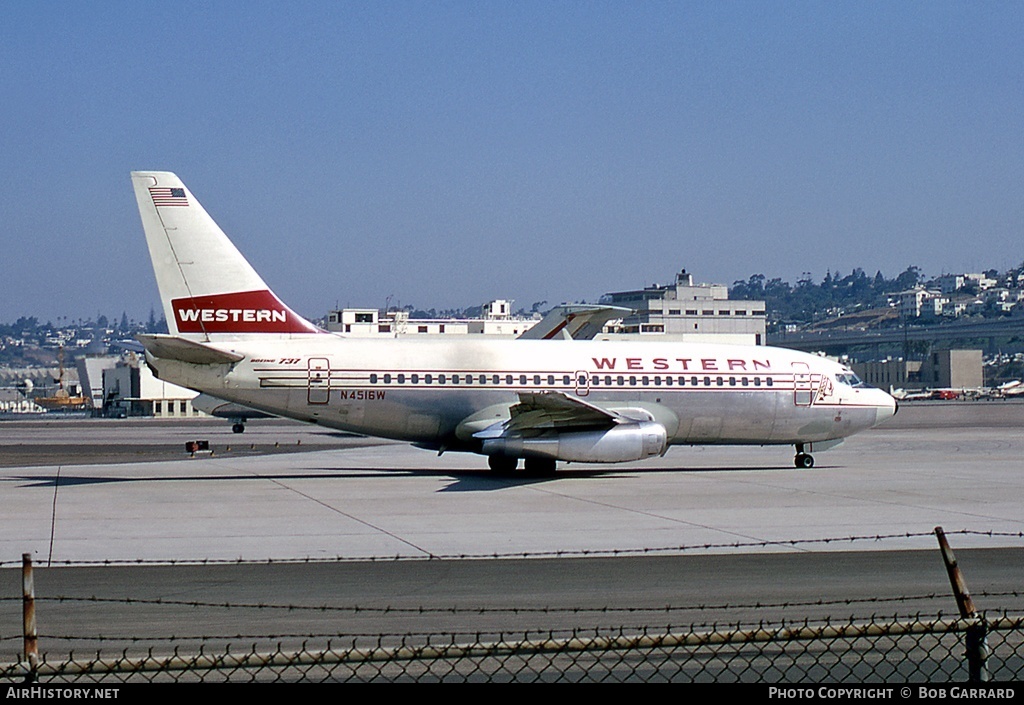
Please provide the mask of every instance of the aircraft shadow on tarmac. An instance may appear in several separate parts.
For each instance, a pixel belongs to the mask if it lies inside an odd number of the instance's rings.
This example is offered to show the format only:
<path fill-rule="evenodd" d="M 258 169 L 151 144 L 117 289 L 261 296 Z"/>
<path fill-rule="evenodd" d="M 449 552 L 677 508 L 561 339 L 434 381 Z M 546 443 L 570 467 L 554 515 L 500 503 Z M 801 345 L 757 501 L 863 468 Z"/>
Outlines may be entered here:
<path fill-rule="evenodd" d="M 533 475 L 523 472 L 499 475 L 487 469 L 446 470 L 412 469 L 381 470 L 377 468 L 310 468 L 308 472 L 190 476 L 134 477 L 66 474 L 45 476 L 10 476 L 9 480 L 25 483 L 20 487 L 30 488 L 49 487 L 65 488 L 113 483 L 137 483 L 227 481 L 248 481 L 259 480 L 286 481 L 303 480 L 394 479 L 414 477 L 432 477 L 445 478 L 455 481 L 436 491 L 441 492 L 482 492 L 499 490 L 514 487 L 596 477 L 608 479 L 629 479 L 638 474 L 765 472 L 794 471 L 790 466 L 773 466 L 751 467 L 741 467 L 624 469 L 620 468 L 577 468 L 561 470 L 553 475 Z"/>
<path fill-rule="evenodd" d="M 599 478 L 618 480 L 630 479 L 639 474 L 703 473 L 713 472 L 771 471 L 793 469 L 785 467 L 764 467 L 760 468 L 737 467 L 733 468 L 659 468 L 630 470 L 619 468 L 582 468 L 559 470 L 555 475 L 533 475 L 523 472 L 501 475 L 488 470 L 450 470 L 446 471 L 416 470 L 407 471 L 410 475 L 447 477 L 455 481 L 437 491 L 442 492 L 478 492 L 493 491 L 508 488 L 587 478 Z"/>

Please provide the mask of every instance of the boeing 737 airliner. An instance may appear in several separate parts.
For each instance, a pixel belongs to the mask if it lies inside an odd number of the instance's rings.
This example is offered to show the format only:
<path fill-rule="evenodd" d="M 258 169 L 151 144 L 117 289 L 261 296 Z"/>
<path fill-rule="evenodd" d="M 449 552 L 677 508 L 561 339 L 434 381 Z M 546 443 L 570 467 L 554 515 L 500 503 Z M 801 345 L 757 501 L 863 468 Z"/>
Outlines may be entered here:
<path fill-rule="evenodd" d="M 664 454 L 671 445 L 704 444 L 793 445 L 796 467 L 813 467 L 812 451 L 833 447 L 845 437 L 889 419 L 897 409 L 892 396 L 865 385 L 845 366 L 823 358 L 780 348 L 644 341 L 351 339 L 323 331 L 295 313 L 274 294 L 176 175 L 165 172 L 135 172 L 131 176 L 168 324 L 169 335 L 139 335 L 152 371 L 161 379 L 264 412 L 362 434 L 404 440 L 433 451 L 467 451 L 485 455 L 493 471 L 514 472 L 522 458 L 528 473 L 553 473 L 557 461 L 608 463 L 634 461 Z"/>

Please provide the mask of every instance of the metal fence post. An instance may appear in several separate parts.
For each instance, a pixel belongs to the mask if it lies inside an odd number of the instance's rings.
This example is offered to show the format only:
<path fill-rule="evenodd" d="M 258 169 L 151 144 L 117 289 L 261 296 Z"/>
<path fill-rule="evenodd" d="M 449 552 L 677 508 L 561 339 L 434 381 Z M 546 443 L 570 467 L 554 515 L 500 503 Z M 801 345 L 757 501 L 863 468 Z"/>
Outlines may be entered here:
<path fill-rule="evenodd" d="M 987 660 L 989 653 L 987 641 L 987 626 L 984 615 L 980 615 L 977 624 L 968 627 L 966 634 L 966 644 L 970 682 L 986 682 L 990 679 L 987 667 Z"/>
<path fill-rule="evenodd" d="M 32 561 L 30 553 L 23 553 L 22 583 L 23 591 L 23 618 L 24 656 L 30 670 L 26 676 L 26 682 L 35 682 L 37 678 L 38 658 L 38 646 Z"/>
<path fill-rule="evenodd" d="M 978 615 L 967 587 L 952 550 L 941 527 L 934 527 L 961 619 L 975 619 L 976 623 L 966 629 L 966 653 L 970 682 L 988 682 L 987 662 L 989 652 L 987 644 L 987 629 L 984 617 Z"/>

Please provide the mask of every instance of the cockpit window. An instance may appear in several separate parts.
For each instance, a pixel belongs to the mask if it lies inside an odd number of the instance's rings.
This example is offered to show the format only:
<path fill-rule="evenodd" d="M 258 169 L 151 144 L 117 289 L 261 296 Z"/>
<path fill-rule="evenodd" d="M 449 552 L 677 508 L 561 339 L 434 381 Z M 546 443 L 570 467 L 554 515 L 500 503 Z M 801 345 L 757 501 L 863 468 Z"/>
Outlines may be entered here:
<path fill-rule="evenodd" d="M 835 376 L 838 382 L 851 387 L 866 387 L 867 385 L 855 374 L 851 372 L 846 372 L 844 373 L 839 373 Z"/>

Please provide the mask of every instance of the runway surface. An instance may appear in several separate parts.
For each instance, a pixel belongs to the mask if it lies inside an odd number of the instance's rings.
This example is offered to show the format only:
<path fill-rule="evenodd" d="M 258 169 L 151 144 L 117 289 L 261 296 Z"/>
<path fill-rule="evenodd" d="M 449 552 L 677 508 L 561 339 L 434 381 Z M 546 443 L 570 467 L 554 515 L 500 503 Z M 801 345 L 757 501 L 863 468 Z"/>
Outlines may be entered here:
<path fill-rule="evenodd" d="M 894 420 L 817 456 L 815 469 L 795 470 L 790 447 L 678 447 L 655 461 L 611 466 L 561 465 L 555 478 L 494 477 L 479 456 L 430 453 L 405 446 L 274 420 L 252 422 L 244 435 L 234 435 L 223 421 L 190 422 L 71 420 L 0 423 L 0 554 L 2 587 L 0 649 L 18 649 L 20 556 L 30 552 L 37 567 L 40 625 L 51 650 L 120 645 L 171 631 L 189 638 L 448 630 L 573 628 L 588 625 L 694 624 L 700 622 L 955 612 L 932 528 L 944 526 L 982 609 L 1021 611 L 1024 570 L 1024 403 L 989 403 L 905 404 Z M 208 439 L 213 452 L 188 455 L 184 443 Z M 109 604 L 92 598 L 136 601 Z"/>
<path fill-rule="evenodd" d="M 1024 516 L 1024 403 L 906 405 L 889 424 L 850 438 L 839 448 L 817 455 L 813 470 L 794 469 L 789 447 L 692 447 L 671 449 L 664 459 L 610 466 L 562 464 L 555 478 L 495 478 L 478 455 L 431 453 L 400 444 L 378 442 L 282 421 L 252 422 L 246 434 L 232 434 L 226 423 L 94 422 L 88 420 L 0 425 L 0 458 L 34 454 L 50 464 L 9 466 L 0 470 L 4 507 L 0 517 L 0 555 L 6 563 L 30 551 L 37 561 L 162 561 L 323 558 L 506 556 L 690 550 L 717 552 L 901 549 L 934 547 L 933 527 L 994 533 L 957 537 L 960 547 L 1020 547 Z M 183 443 L 193 438 L 209 439 L 213 454 L 187 455 Z M 75 464 L 101 454 L 128 462 Z M 903 538 L 849 542 L 845 538 L 907 535 Z M 135 452 L 167 459 L 133 463 Z"/>

